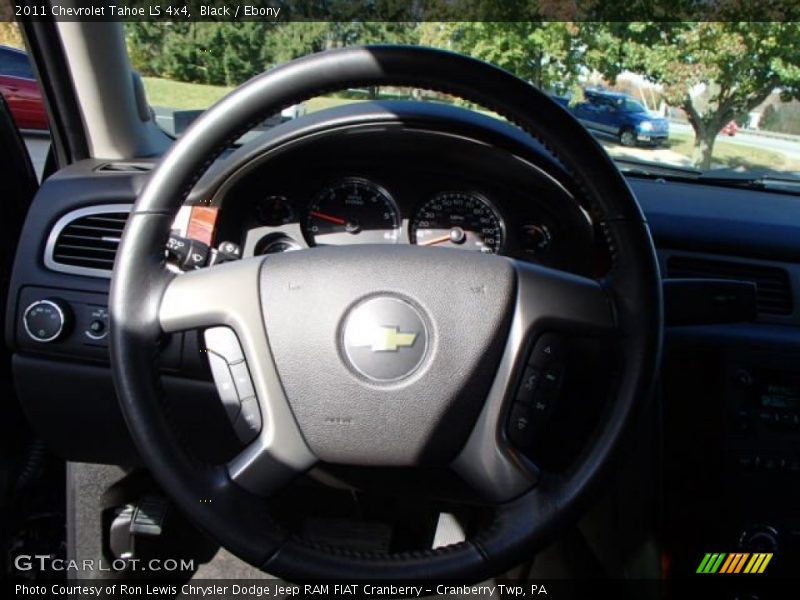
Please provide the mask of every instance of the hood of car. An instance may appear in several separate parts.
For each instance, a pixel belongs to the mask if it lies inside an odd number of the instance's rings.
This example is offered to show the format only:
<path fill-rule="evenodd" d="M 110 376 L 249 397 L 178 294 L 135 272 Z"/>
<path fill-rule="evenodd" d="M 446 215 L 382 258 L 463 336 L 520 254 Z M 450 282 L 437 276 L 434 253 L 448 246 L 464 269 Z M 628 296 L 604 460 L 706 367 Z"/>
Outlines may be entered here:
<path fill-rule="evenodd" d="M 629 117 L 633 120 L 638 122 L 649 121 L 655 124 L 664 124 L 668 123 L 667 119 L 663 118 L 663 117 L 646 113 L 642 113 L 626 112 L 625 115 Z"/>

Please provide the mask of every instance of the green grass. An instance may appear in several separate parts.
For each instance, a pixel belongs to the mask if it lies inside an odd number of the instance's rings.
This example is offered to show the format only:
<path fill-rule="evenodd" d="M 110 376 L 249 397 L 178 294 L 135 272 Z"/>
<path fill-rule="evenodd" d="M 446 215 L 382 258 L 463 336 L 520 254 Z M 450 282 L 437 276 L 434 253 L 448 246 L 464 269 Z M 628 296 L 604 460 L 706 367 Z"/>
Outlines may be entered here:
<path fill-rule="evenodd" d="M 167 107 L 185 110 L 194 109 L 206 109 L 234 89 L 233 87 L 188 83 L 152 77 L 142 77 L 149 103 L 153 106 Z M 315 97 L 306 102 L 308 112 L 313 112 L 341 105 L 359 101 L 360 100 L 337 97 Z"/>
<path fill-rule="evenodd" d="M 351 99 L 332 96 L 324 96 L 322 97 L 315 97 L 306 102 L 307 112 L 314 112 L 337 106 L 348 104 L 361 101 L 357 99 Z"/>
<path fill-rule="evenodd" d="M 192 109 L 203 109 L 207 108 L 231 91 L 234 87 L 218 86 L 180 82 L 150 77 L 142 77 L 149 105 L 167 107 L 185 110 Z"/>
<path fill-rule="evenodd" d="M 756 169 L 763 168 L 778 170 L 795 171 L 800 170 L 800 161 L 790 159 L 780 152 L 764 149 L 742 146 L 731 143 L 722 138 L 718 138 L 714 145 L 712 162 L 715 166 L 719 165 L 732 168 Z M 690 158 L 693 150 L 693 135 L 682 133 L 670 133 L 669 149 Z"/>

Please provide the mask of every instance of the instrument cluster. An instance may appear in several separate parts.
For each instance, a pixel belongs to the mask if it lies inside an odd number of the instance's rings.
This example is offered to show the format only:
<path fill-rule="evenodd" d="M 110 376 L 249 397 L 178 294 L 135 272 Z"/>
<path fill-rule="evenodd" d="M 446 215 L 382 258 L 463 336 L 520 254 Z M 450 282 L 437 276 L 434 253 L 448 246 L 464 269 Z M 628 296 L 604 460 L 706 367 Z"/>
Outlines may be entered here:
<path fill-rule="evenodd" d="M 241 242 L 245 256 L 279 253 L 317 246 L 372 244 L 411 244 L 423 247 L 453 249 L 514 256 L 545 263 L 561 227 L 552 215 L 535 203 L 523 208 L 511 206 L 498 197 L 497 191 L 445 182 L 438 186 L 426 186 L 426 193 L 415 194 L 412 199 L 405 188 L 402 194 L 391 191 L 393 187 L 372 177 L 348 174 L 329 178 L 314 191 L 309 191 L 309 185 L 279 185 L 256 196 L 244 210 Z"/>
<path fill-rule="evenodd" d="M 320 137 L 310 136 L 281 146 L 275 153 L 254 149 L 232 177 L 196 201 L 219 210 L 214 232 L 214 242 L 229 241 L 239 245 L 242 257 L 297 251 L 309 248 L 342 245 L 370 246 L 376 244 L 410 244 L 434 252 L 444 249 L 502 255 L 584 275 L 592 274 L 597 266 L 597 240 L 602 240 L 588 214 L 583 210 L 572 193 L 544 168 L 534 161 L 539 158 L 512 154 L 501 146 L 434 131 L 411 129 L 405 125 L 395 128 L 384 127 L 338 130 Z"/>

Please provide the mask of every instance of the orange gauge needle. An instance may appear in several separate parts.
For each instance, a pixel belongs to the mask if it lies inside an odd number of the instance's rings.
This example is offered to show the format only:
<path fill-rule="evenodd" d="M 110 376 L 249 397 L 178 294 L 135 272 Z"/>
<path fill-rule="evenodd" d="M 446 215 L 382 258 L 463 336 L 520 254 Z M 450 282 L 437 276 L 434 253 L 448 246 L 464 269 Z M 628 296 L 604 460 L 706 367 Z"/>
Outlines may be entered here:
<path fill-rule="evenodd" d="M 310 215 L 339 225 L 346 225 L 347 221 L 344 219 L 316 211 L 310 211 Z"/>
<path fill-rule="evenodd" d="M 419 246 L 426 246 L 433 245 L 449 241 L 451 241 L 451 234 L 447 234 L 442 236 L 421 242 L 418 243 Z"/>

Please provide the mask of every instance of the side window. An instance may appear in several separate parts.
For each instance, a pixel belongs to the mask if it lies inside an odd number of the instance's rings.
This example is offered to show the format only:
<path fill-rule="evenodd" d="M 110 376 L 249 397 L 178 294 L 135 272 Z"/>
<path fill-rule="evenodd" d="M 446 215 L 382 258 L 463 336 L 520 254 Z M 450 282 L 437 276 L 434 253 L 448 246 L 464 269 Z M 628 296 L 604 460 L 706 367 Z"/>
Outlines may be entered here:
<path fill-rule="evenodd" d="M 596 95 L 592 94 L 585 94 L 585 102 L 584 106 L 589 109 L 593 110 L 597 110 L 600 106 L 600 99 Z"/>
<path fill-rule="evenodd" d="M 22 53 L 5 50 L 0 50 L 0 74 L 5 75 L 30 79 L 34 79 L 33 71 L 26 55 Z"/>
<path fill-rule="evenodd" d="M 597 107 L 599 111 L 606 112 L 610 112 L 613 104 L 613 101 L 607 98 L 600 98 L 600 96 L 597 100 Z"/>

